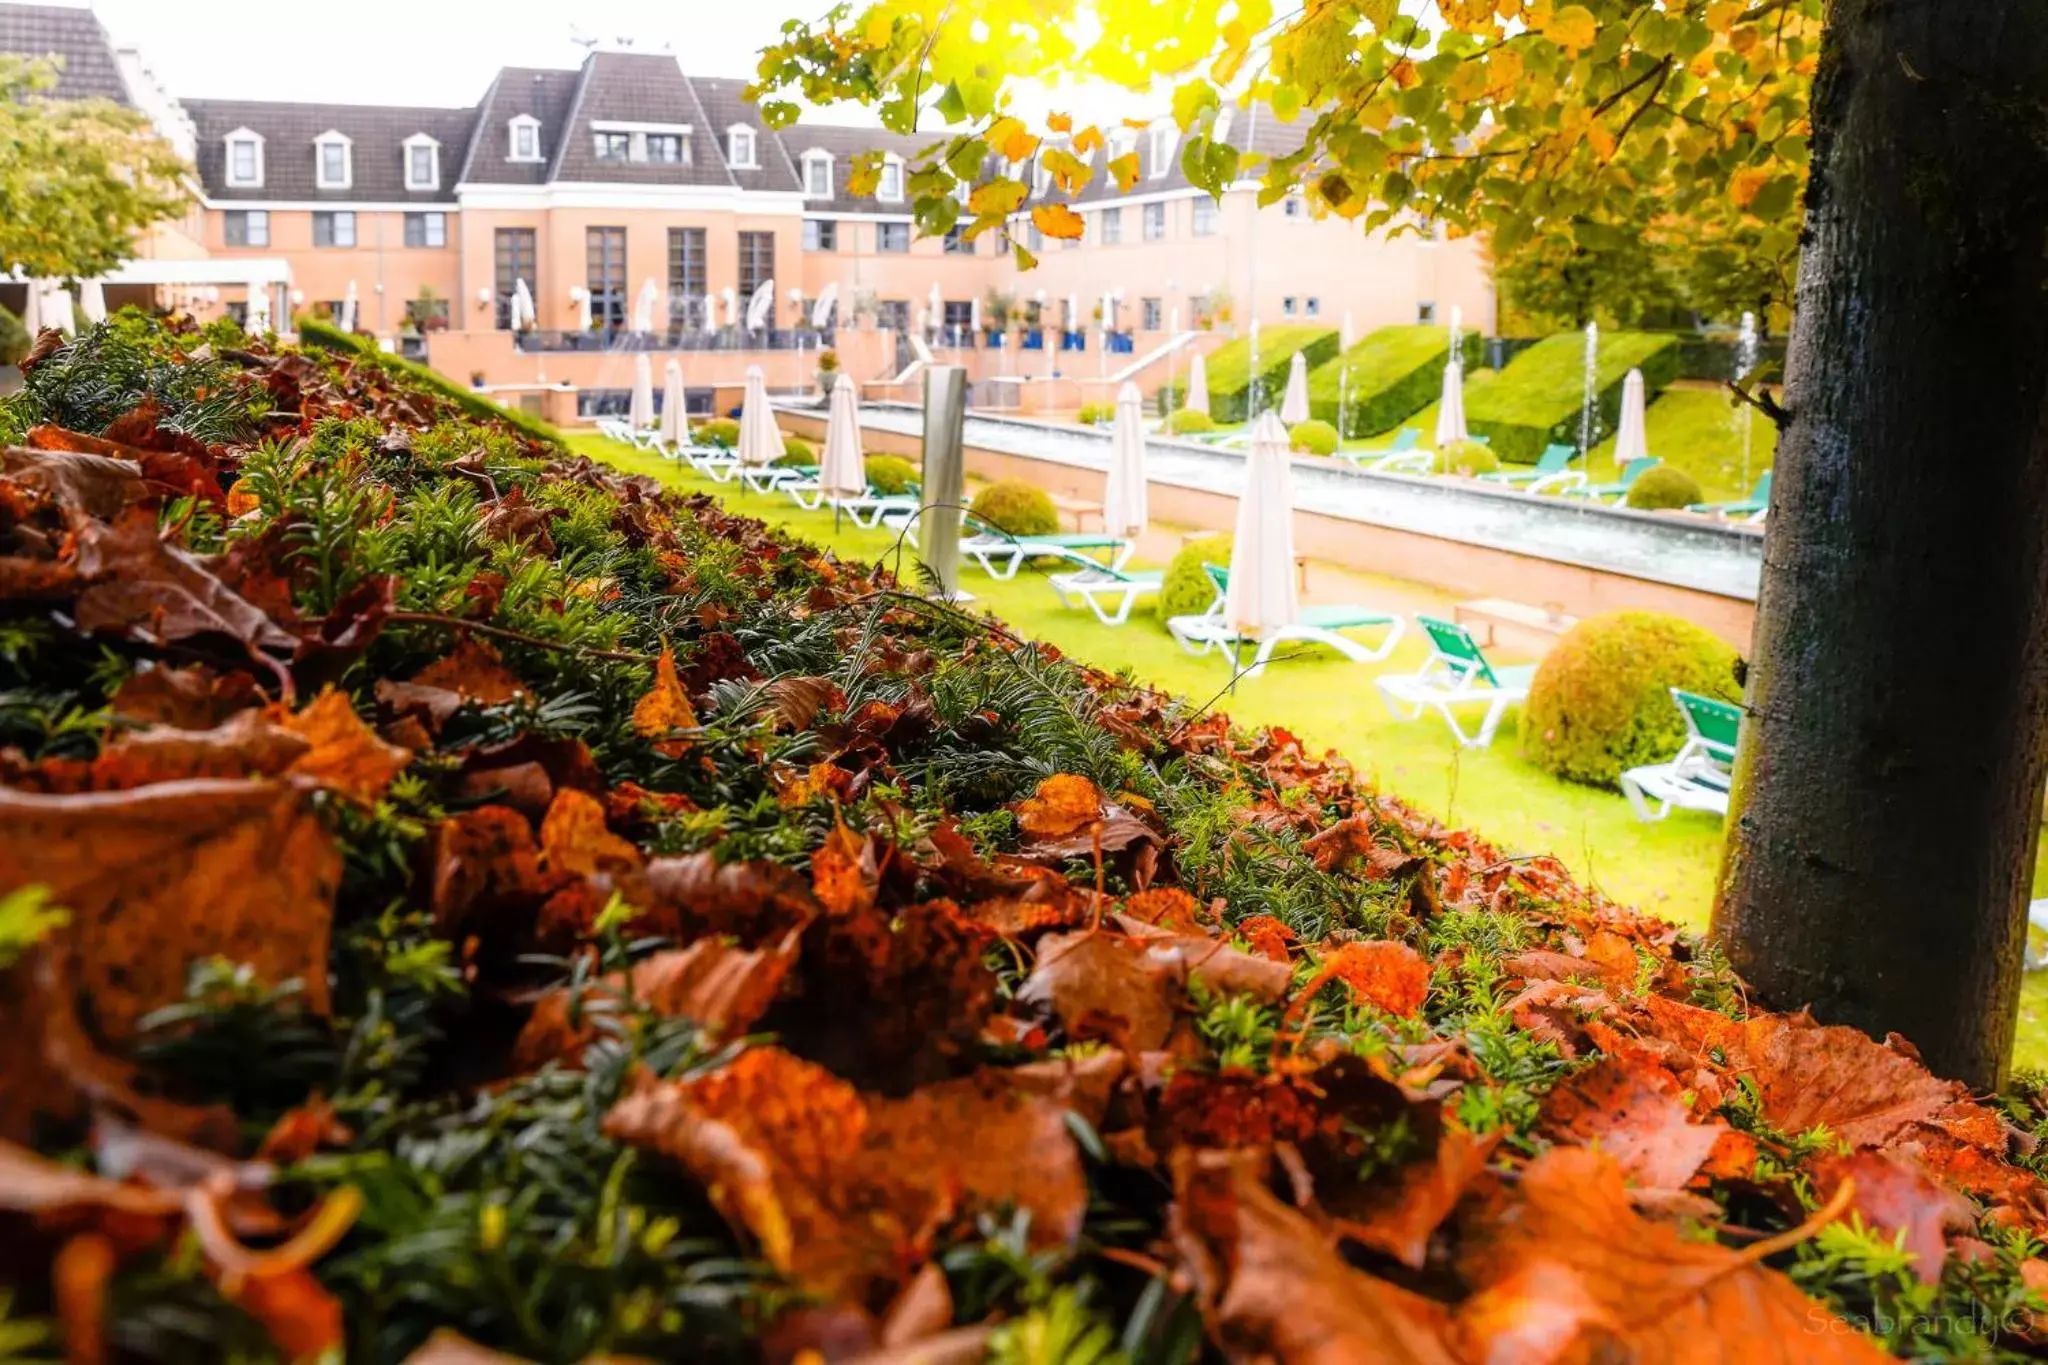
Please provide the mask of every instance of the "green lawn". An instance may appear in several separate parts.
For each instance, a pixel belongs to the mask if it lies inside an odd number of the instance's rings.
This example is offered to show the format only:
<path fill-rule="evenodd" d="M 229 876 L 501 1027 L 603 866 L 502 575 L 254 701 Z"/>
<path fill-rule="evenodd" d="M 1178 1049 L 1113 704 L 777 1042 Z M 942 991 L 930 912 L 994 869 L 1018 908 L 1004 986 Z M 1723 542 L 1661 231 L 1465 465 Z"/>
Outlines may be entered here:
<path fill-rule="evenodd" d="M 1432 814 L 1486 836 L 1510 853 L 1549 852 L 1612 898 L 1698 929 L 1707 923 L 1722 838 L 1721 822 L 1713 817 L 1676 811 L 1665 823 L 1640 823 L 1618 793 L 1557 781 L 1520 759 L 1512 715 L 1489 751 L 1461 751 L 1435 717 L 1411 723 L 1390 718 L 1369 681 L 1376 673 L 1418 667 L 1427 653 L 1419 631 L 1412 631 L 1389 661 L 1366 669 L 1321 652 L 1279 662 L 1216 703 L 1242 723 L 1283 725 L 1310 745 L 1339 751 L 1379 786 Z M 1125 628 L 1106 628 L 1084 609 L 1063 610 L 1046 584 L 1028 570 L 1005 584 L 969 568 L 962 585 L 1020 635 L 1051 643 L 1072 656 L 1202 702 L 1216 696 L 1230 676 L 1220 660 L 1191 658 L 1182 653 L 1151 614 L 1140 611 Z M 847 556 L 872 561 L 892 552 L 894 536 L 844 525 L 835 531 L 830 512 L 801 512 L 783 495 L 755 495 L 696 476 L 690 469 L 592 435 L 571 437 L 573 448 L 617 466 L 720 497 L 732 506 Z M 2018 1050 L 2023 1064 L 2048 1066 L 2048 973 L 2030 975 L 2023 998 Z M 2036 875 L 2037 894 L 2048 893 L 2048 858 Z M 1415 584 L 1386 587 L 1413 596 Z"/>
<path fill-rule="evenodd" d="M 1731 501 L 1748 496 L 1757 476 L 1772 465 L 1777 431 L 1773 423 L 1752 408 L 1736 403 L 1723 387 L 1690 386 L 1669 388 L 1648 407 L 1644 416 L 1649 453 L 1690 473 L 1700 482 L 1706 501 Z M 1588 474 L 1596 481 L 1609 481 L 1619 476 L 1613 457 L 1613 436 L 1594 447 Z M 1743 449 L 1745 413 L 1749 422 L 1749 474 L 1745 482 Z"/>
<path fill-rule="evenodd" d="M 1465 397 L 1467 423 L 1473 434 L 1490 436 L 1494 451 L 1505 461 L 1532 465 L 1551 440 L 1572 439 L 1584 401 L 1585 375 L 1584 338 L 1575 332 L 1548 337 L 1515 356 L 1489 383 L 1468 385 Z M 1624 380 L 1630 369 L 1642 369 L 1652 398 L 1677 377 L 1678 353 L 1676 338 L 1665 334 L 1614 332 L 1599 337 L 1596 383 L 1605 426 L 1613 428 Z"/>
<path fill-rule="evenodd" d="M 1311 369 L 1329 358 L 1338 350 L 1338 333 L 1332 327 L 1292 324 L 1261 329 L 1257 359 L 1270 401 L 1277 403 L 1294 353 L 1305 352 Z M 1205 380 L 1214 413 L 1235 421 L 1242 415 L 1253 376 L 1251 372 L 1251 346 L 1249 337 L 1239 337 L 1218 348 L 1205 360 Z"/>

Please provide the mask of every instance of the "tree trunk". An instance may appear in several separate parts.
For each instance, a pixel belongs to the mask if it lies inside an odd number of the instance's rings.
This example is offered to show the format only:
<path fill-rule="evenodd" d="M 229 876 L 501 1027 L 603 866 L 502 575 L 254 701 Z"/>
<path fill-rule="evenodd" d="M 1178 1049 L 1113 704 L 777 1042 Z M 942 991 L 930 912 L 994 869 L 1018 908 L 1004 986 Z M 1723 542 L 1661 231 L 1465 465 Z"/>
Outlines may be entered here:
<path fill-rule="evenodd" d="M 2028 890 L 2039 825 L 2048 694 L 2048 144 L 2048 5 L 2041 0 L 1836 0 L 1815 86 L 1807 230 L 1788 365 L 1787 394 L 1748 696 L 1749 715 L 1713 929 L 1764 1003 L 1911 1039 L 1935 1070 L 1984 1087 L 2002 1080 L 2016 1015 Z"/>

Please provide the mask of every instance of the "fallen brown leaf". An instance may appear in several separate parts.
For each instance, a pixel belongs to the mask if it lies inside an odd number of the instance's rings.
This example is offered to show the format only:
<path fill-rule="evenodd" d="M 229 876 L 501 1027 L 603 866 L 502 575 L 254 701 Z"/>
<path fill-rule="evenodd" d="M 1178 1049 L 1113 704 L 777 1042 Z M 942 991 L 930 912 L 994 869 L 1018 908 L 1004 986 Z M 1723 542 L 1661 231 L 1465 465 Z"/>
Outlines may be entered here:
<path fill-rule="evenodd" d="M 1681 1084 L 1663 1069 L 1609 1057 L 1574 1075 L 1546 1097 L 1540 1131 L 1555 1141 L 1597 1148 L 1613 1159 L 1631 1185 L 1649 1189 L 1677 1190 L 1693 1178 L 1729 1126 L 1717 1121 L 1695 1123 L 1681 1097 Z"/>

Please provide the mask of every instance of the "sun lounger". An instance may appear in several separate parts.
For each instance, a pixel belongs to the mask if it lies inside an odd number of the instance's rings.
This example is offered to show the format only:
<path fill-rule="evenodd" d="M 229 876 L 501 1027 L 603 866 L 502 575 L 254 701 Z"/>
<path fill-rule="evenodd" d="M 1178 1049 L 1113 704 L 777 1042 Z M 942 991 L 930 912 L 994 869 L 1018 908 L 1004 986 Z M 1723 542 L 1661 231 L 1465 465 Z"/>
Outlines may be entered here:
<path fill-rule="evenodd" d="M 1412 674 L 1386 675 L 1374 680 L 1391 712 L 1418 720 L 1426 709 L 1438 712 L 1463 748 L 1488 748 L 1508 707 L 1525 699 L 1535 672 L 1535 666 L 1493 667 L 1471 635 L 1462 625 L 1423 615 L 1417 620 L 1432 640 L 1432 653 L 1421 670 Z M 1468 733 L 1458 716 L 1458 709 L 1481 705 L 1486 708 L 1477 729 Z"/>
<path fill-rule="evenodd" d="M 1118 626 L 1126 623 L 1136 603 L 1144 597 L 1155 595 L 1162 589 L 1164 574 L 1157 571 L 1130 571 L 1096 561 L 1073 570 L 1051 575 L 1049 581 L 1063 605 L 1071 605 L 1077 599 L 1086 604 L 1105 625 Z"/>
<path fill-rule="evenodd" d="M 1579 457 L 1576 447 L 1564 444 L 1548 445 L 1533 468 L 1518 470 L 1503 469 L 1477 475 L 1479 481 L 1517 487 L 1532 493 L 1540 493 L 1582 485 L 1587 481 L 1582 469 L 1573 468 Z"/>
<path fill-rule="evenodd" d="M 975 560 L 987 573 L 1000 580 L 1013 579 L 1023 563 L 1032 558 L 1049 557 L 1080 561 L 1083 567 L 1097 563 L 1096 552 L 1107 552 L 1111 567 L 1122 568 L 1136 547 L 1126 538 L 1102 532 L 1015 536 L 968 516 L 963 518 L 963 528 L 972 531 L 960 540 L 960 553 Z"/>
<path fill-rule="evenodd" d="M 1767 471 L 1759 478 L 1749 498 L 1729 502 L 1692 504 L 1688 507 L 1688 511 L 1717 515 L 1726 519 L 1745 519 L 1752 523 L 1762 522 L 1768 514 L 1772 485 L 1772 471 Z"/>
<path fill-rule="evenodd" d="M 1419 429 L 1404 427 L 1399 430 L 1390 444 L 1384 447 L 1348 451 L 1340 448 L 1335 454 L 1366 473 L 1403 472 L 1426 473 L 1434 459 L 1433 452 L 1420 448 L 1422 433 Z"/>
<path fill-rule="evenodd" d="M 1674 688 L 1670 692 L 1685 721 L 1687 738 L 1675 758 L 1667 763 L 1634 767 L 1621 775 L 1620 785 L 1639 818 L 1646 821 L 1663 820 L 1675 808 L 1706 811 L 1726 816 L 1732 782 L 1732 766 L 1739 737 L 1741 710 L 1728 703 Z"/>
<path fill-rule="evenodd" d="M 1206 563 L 1203 567 L 1216 593 L 1206 613 L 1170 618 L 1167 629 L 1186 651 L 1197 655 L 1220 649 L 1230 652 L 1234 667 L 1240 667 L 1243 650 L 1255 646 L 1253 664 L 1242 671 L 1245 677 L 1258 677 L 1280 646 L 1291 643 L 1318 644 L 1332 649 L 1357 663 L 1374 662 L 1386 658 L 1401 640 L 1406 625 L 1399 616 L 1356 605 L 1326 605 L 1301 608 L 1294 623 L 1252 635 L 1240 632 L 1226 620 L 1228 569 Z M 1382 629 L 1386 632 L 1376 646 L 1369 646 L 1340 632 L 1363 629 Z"/>
<path fill-rule="evenodd" d="M 1599 484 L 1581 483 L 1563 490 L 1566 497 L 1582 497 L 1597 502 L 1610 499 L 1616 504 L 1625 501 L 1628 492 L 1643 473 L 1661 463 L 1657 457 L 1645 457 L 1629 462 L 1617 480 Z"/>

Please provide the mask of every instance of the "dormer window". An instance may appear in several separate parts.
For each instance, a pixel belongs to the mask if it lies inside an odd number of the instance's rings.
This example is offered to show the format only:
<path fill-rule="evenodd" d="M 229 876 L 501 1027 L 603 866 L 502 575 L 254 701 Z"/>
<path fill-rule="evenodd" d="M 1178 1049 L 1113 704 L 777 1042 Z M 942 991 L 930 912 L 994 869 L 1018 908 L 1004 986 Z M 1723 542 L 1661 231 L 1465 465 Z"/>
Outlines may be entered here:
<path fill-rule="evenodd" d="M 802 159 L 803 175 L 803 195 L 808 198 L 831 198 L 833 194 L 833 159 L 830 153 L 819 148 L 804 152 Z"/>
<path fill-rule="evenodd" d="M 730 166 L 736 169 L 752 169 L 758 167 L 756 130 L 748 124 L 732 125 L 727 131 L 727 159 Z"/>
<path fill-rule="evenodd" d="M 540 121 L 532 115 L 520 114 L 508 121 L 508 160 L 515 162 L 537 162 L 541 160 L 540 145 Z"/>
<path fill-rule="evenodd" d="M 886 156 L 881 166 L 875 196 L 878 201 L 900 203 L 904 196 L 904 165 L 901 158 L 891 155 Z"/>
<path fill-rule="evenodd" d="M 247 128 L 238 128 L 224 138 L 226 182 L 230 187 L 259 188 L 264 184 L 263 137 Z"/>
<path fill-rule="evenodd" d="M 337 131 L 331 130 L 315 139 L 316 165 L 316 188 L 323 190 L 348 189 L 352 187 L 352 140 Z"/>
<path fill-rule="evenodd" d="M 440 144 L 428 134 L 418 133 L 406 139 L 402 145 L 403 149 L 405 174 L 405 188 L 409 191 L 432 191 L 440 188 L 439 159 Z"/>
<path fill-rule="evenodd" d="M 1174 131 L 1169 125 L 1149 128 L 1149 143 L 1147 172 L 1150 179 L 1161 179 L 1166 177 L 1170 170 L 1174 143 Z"/>

